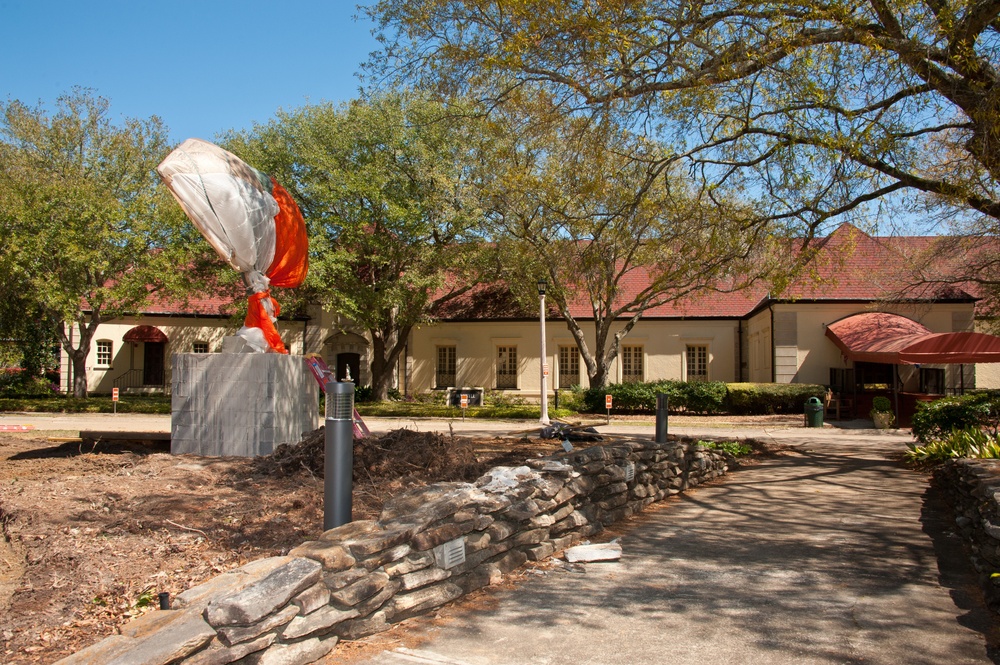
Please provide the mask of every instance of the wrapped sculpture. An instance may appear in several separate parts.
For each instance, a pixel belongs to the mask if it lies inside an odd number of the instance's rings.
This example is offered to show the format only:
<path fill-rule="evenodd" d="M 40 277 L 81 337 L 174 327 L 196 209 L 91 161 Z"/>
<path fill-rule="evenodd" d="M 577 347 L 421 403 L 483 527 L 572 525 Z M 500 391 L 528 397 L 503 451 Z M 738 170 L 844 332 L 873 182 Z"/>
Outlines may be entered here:
<path fill-rule="evenodd" d="M 242 274 L 248 293 L 248 312 L 243 326 L 237 334 L 258 352 L 288 353 L 275 327 L 280 307 L 270 294 L 270 286 L 292 288 L 301 285 L 307 274 L 308 243 L 303 217 L 292 197 L 275 179 L 250 166 L 231 153 L 209 142 L 193 138 L 185 141 L 168 155 L 157 167 L 157 171 L 187 215 L 220 256 Z"/>

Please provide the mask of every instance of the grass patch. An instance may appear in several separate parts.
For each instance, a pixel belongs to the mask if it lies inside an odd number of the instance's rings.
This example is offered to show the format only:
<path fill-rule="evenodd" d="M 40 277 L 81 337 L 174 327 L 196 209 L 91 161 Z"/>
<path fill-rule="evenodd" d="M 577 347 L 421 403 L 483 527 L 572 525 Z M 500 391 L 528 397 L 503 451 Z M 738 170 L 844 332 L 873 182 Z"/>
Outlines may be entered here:
<path fill-rule="evenodd" d="M 62 396 L 49 396 L 47 397 L 0 397 L 0 411 L 9 412 L 58 413 L 111 413 L 116 410 L 111 396 L 97 396 L 85 398 Z M 171 401 L 169 396 L 157 395 L 130 395 L 122 397 L 117 405 L 117 413 L 166 414 L 171 413 Z"/>
<path fill-rule="evenodd" d="M 441 404 L 395 401 L 373 402 L 355 403 L 360 416 L 416 418 L 459 418 L 463 416 L 461 408 Z M 471 407 L 465 409 L 465 418 L 531 420 L 540 418 L 540 408 L 536 405 L 506 405 Z M 555 409 L 549 408 L 549 416 L 555 418 L 563 418 L 575 416 L 576 412 L 566 409 Z"/>

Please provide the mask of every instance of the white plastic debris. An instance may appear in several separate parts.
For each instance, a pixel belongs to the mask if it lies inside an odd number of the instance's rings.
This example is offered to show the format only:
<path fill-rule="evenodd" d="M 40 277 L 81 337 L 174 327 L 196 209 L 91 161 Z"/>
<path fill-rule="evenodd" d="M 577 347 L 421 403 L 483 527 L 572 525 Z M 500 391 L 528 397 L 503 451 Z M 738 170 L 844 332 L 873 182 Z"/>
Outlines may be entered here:
<path fill-rule="evenodd" d="M 583 562 L 610 561 L 621 559 L 622 554 L 622 548 L 620 543 L 617 539 L 608 543 L 588 544 L 584 544 L 565 549 L 564 556 L 569 563 Z"/>

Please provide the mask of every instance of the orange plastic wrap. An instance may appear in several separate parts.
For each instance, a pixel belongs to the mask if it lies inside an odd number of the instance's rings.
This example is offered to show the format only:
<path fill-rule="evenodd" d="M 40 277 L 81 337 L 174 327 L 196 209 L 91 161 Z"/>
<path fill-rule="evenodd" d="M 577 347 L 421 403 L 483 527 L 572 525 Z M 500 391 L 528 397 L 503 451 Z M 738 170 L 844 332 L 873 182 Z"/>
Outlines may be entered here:
<path fill-rule="evenodd" d="M 306 277 L 308 266 L 308 242 L 304 220 L 298 207 L 291 195 L 272 177 L 273 190 L 272 195 L 279 205 L 279 212 L 274 218 L 276 239 L 274 259 L 266 271 L 272 285 L 288 288 L 293 288 L 302 284 Z"/>
<path fill-rule="evenodd" d="M 248 328 L 259 328 L 268 344 L 273 351 L 278 353 L 287 354 L 288 352 L 271 318 L 266 311 L 264 304 L 265 299 L 269 301 L 273 308 L 275 319 L 280 313 L 280 306 L 271 296 L 268 290 L 252 294 L 248 298 L 248 309 L 244 324 Z"/>

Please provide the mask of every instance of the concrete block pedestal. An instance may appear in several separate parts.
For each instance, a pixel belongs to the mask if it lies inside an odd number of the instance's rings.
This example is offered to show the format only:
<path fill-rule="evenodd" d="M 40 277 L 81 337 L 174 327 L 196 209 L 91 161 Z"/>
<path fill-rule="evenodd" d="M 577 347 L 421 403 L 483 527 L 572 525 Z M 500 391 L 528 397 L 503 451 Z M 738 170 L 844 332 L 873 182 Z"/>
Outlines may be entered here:
<path fill-rule="evenodd" d="M 219 353 L 215 354 L 173 354 L 172 359 L 171 454 L 188 453 L 209 456 L 253 456 L 270 454 L 279 444 L 299 442 L 303 433 L 318 428 L 318 386 L 301 357 L 280 354 Z"/>

